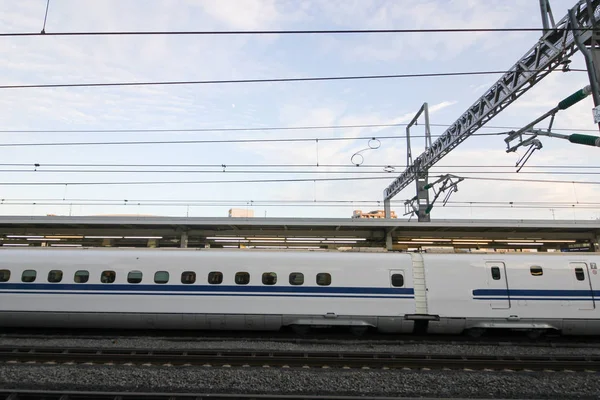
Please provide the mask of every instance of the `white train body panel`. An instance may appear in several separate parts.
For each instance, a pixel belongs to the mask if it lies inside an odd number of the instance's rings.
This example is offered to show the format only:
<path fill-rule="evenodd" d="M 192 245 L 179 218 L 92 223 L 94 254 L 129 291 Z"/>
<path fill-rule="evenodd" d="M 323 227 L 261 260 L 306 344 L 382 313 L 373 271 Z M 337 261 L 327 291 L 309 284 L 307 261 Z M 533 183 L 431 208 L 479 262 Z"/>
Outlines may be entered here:
<path fill-rule="evenodd" d="M 157 249 L 0 249 L 0 326 L 65 326 L 196 329 L 277 329 L 284 325 L 340 326 L 372 326 L 387 332 L 409 332 L 414 329 L 434 333 L 456 333 L 473 328 L 554 329 L 566 334 L 600 334 L 600 280 L 597 267 L 600 262 L 599 254 L 433 254 L 215 250 Z M 75 272 L 81 270 L 90 271 L 89 280 L 83 284 L 74 282 Z M 158 271 L 168 271 L 168 283 L 156 283 L 153 275 Z M 102 271 L 115 271 L 114 283 L 101 283 Z M 195 272 L 196 276 L 194 283 L 182 284 L 182 273 L 187 271 Z M 139 270 L 144 275 L 139 283 L 128 282 L 128 273 Z M 26 282 L 22 275 L 25 270 L 37 270 L 36 281 Z M 317 285 L 317 274 L 330 274 L 331 284 Z M 249 283 L 235 282 L 237 272 L 247 272 L 250 277 Z M 49 273 L 54 270 L 62 271 L 61 282 L 50 282 Z M 222 281 L 209 283 L 209 272 L 222 272 Z M 303 273 L 303 284 L 292 284 L 291 273 Z M 3 278 L 3 270 L 11 270 L 10 279 Z M 272 274 L 276 274 L 277 282 L 269 285 Z"/>
<path fill-rule="evenodd" d="M 596 304 L 600 297 L 600 277 L 597 269 L 600 259 L 597 254 L 533 254 L 453 254 L 449 257 L 443 254 L 423 254 L 427 287 L 428 312 L 443 319 L 456 318 L 464 319 L 462 328 L 523 328 L 527 327 L 566 330 L 581 329 L 585 330 L 596 329 L 600 334 L 600 304 Z"/>
<path fill-rule="evenodd" d="M 1 268 L 12 270 L 9 281 L 0 283 L 0 312 L 48 312 L 68 314 L 88 313 L 132 314 L 137 319 L 144 320 L 144 315 L 152 315 L 149 322 L 158 314 L 165 314 L 194 317 L 199 327 L 225 326 L 234 329 L 243 327 L 246 323 L 222 323 L 221 317 L 253 315 L 286 317 L 285 324 L 346 325 L 374 325 L 365 318 L 390 317 L 402 318 L 405 314 L 414 313 L 410 256 L 384 253 L 344 254 L 329 252 L 212 251 L 200 250 L 58 249 L 6 249 L 0 251 Z M 391 271 L 402 273 L 404 277 L 403 287 L 392 287 L 390 281 Z M 74 283 L 73 278 L 78 269 L 91 272 L 87 283 Z M 167 284 L 154 283 L 155 271 L 169 271 L 170 278 Z M 194 284 L 181 284 L 181 274 L 186 270 L 197 273 Z M 210 271 L 222 272 L 224 278 L 220 284 L 209 284 L 207 278 Z M 250 283 L 243 285 L 234 283 L 234 277 L 237 272 L 250 273 Z M 63 280 L 58 283 L 49 283 L 47 277 L 51 270 L 63 271 Z M 101 272 L 106 270 L 116 272 L 114 283 L 100 283 Z M 277 273 L 277 282 L 273 285 L 263 285 L 262 274 L 271 272 Z M 304 274 L 304 284 L 291 286 L 288 278 L 290 273 Z M 126 282 L 130 271 L 142 271 L 142 282 L 134 284 Z M 331 274 L 331 284 L 326 286 L 317 285 L 316 276 L 320 273 Z M 35 282 L 22 282 L 22 273 L 26 270 L 37 270 Z M 216 321 L 206 321 L 211 316 L 218 316 Z"/>

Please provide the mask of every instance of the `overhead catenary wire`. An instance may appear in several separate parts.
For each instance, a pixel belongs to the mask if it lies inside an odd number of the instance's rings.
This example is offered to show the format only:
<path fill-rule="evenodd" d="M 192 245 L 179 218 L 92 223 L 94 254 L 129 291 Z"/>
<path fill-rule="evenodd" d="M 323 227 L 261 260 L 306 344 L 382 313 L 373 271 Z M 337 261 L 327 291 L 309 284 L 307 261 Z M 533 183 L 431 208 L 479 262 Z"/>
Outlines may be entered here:
<path fill-rule="evenodd" d="M 78 146 L 133 145 L 163 145 L 168 144 L 172 145 L 179 144 L 214 144 L 237 143 L 291 143 L 304 142 L 327 141 L 349 141 L 379 139 L 405 139 L 407 135 L 388 135 L 384 136 L 374 135 L 369 136 L 339 137 L 309 138 L 280 138 L 258 139 L 208 139 L 186 140 L 168 140 L 146 141 L 113 141 L 91 142 L 35 142 L 29 143 L 25 142 L 21 143 L 0 143 L 0 147 L 19 147 L 42 146 Z M 471 135 L 474 136 L 491 136 L 506 135 L 508 132 L 497 132 L 495 133 L 482 133 Z M 411 138 L 424 138 L 426 135 L 411 135 Z M 442 136 L 440 135 L 431 135 L 432 138 Z"/>
<path fill-rule="evenodd" d="M 514 28 L 430 28 L 398 29 L 326 29 L 304 30 L 252 30 L 206 31 L 195 30 L 181 31 L 151 31 L 147 30 L 133 31 L 83 31 L 61 32 L 4 32 L 0 33 L 0 37 L 63 36 L 180 36 L 214 36 L 253 35 L 310 35 L 333 34 L 338 35 L 379 34 L 436 33 L 472 33 L 483 32 L 496 33 L 519 32 L 540 32 L 545 33 L 549 30 L 539 27 L 518 27 Z M 573 28 L 555 28 L 551 30 L 552 32 L 577 31 L 586 31 L 592 29 L 587 27 L 577 28 Z"/>
<path fill-rule="evenodd" d="M 193 203 L 201 204 L 206 203 L 228 205 L 261 205 L 266 203 L 299 204 L 344 204 L 349 205 L 372 204 L 378 205 L 383 203 L 383 201 L 374 199 L 368 200 L 364 199 L 360 200 L 347 200 L 343 199 L 331 200 L 273 199 L 175 199 L 138 199 L 134 198 L 128 199 L 78 198 L 3 198 L 0 202 L 66 202 L 70 204 L 75 202 L 86 203 L 90 202 L 127 204 L 145 202 L 160 203 L 178 205 L 185 205 Z M 542 205 L 546 206 L 559 205 L 600 205 L 600 202 L 593 202 L 585 201 L 581 202 L 555 201 L 451 201 L 447 204 L 457 204 L 470 205 L 474 204 L 487 205 Z M 391 200 L 391 204 L 404 204 L 405 200 Z"/>
<path fill-rule="evenodd" d="M 231 184 L 254 183 L 283 183 L 306 182 L 324 182 L 347 181 L 378 180 L 389 180 L 390 176 L 374 177 L 343 177 L 321 178 L 299 178 L 277 179 L 258 179 L 236 180 L 212 180 L 162 181 L 89 181 L 59 182 L 0 182 L 0 186 L 98 186 L 121 185 L 176 185 L 199 184 Z M 595 185 L 600 185 L 600 181 L 583 181 L 561 180 L 528 179 L 506 178 L 486 178 L 480 177 L 460 176 L 466 180 L 495 181 L 517 182 L 544 183 Z M 442 176 L 431 176 L 431 178 L 438 178 Z"/>
<path fill-rule="evenodd" d="M 122 206 L 171 207 L 229 207 L 232 205 L 205 203 L 172 204 L 156 203 L 115 203 L 88 203 L 66 202 L 0 202 L 0 206 Z M 500 205 L 466 205 L 446 204 L 443 208 L 468 208 L 491 209 L 505 208 L 514 209 L 587 209 L 595 210 L 600 209 L 600 205 L 577 205 L 579 204 L 546 206 L 538 205 L 508 205 L 504 204 Z M 300 207 L 327 208 L 342 207 L 345 205 L 333 204 L 316 204 L 312 203 L 302 204 L 296 204 L 264 203 L 266 204 L 252 205 L 258 207 Z M 353 205 L 347 204 L 346 208 Z M 372 205 L 376 205 L 373 201 Z"/>
<path fill-rule="evenodd" d="M 353 164 L 258 164 L 117 164 L 95 163 L 43 163 L 33 162 L 31 163 L 0 163 L 1 167 L 13 166 L 14 167 L 30 167 L 34 168 L 49 167 L 122 167 L 152 168 L 154 167 L 177 168 L 271 168 L 335 168 L 333 167 L 358 169 L 391 167 L 396 168 L 406 168 L 405 164 L 362 164 L 358 167 Z M 524 165 L 523 169 L 533 168 L 548 169 L 600 169 L 600 165 L 532 165 Z M 514 165 L 434 165 L 429 169 L 452 168 L 507 168 L 514 169 Z"/>
<path fill-rule="evenodd" d="M 43 25 L 42 29 L 40 33 L 43 34 L 47 33 L 45 31 L 48 14 L 49 8 L 50 0 L 47 0 L 47 1 L 44 18 Z"/>
<path fill-rule="evenodd" d="M 310 174 L 321 175 L 326 174 L 333 175 L 337 174 L 344 175 L 348 174 L 359 175 L 382 175 L 397 174 L 395 170 L 378 171 L 368 170 L 347 170 L 341 171 L 329 170 L 234 170 L 225 168 L 218 170 L 161 170 L 157 169 L 147 170 L 85 169 L 44 169 L 39 166 L 34 169 L 0 169 L 0 173 L 53 173 L 57 174 L 64 173 L 100 173 L 107 174 L 116 173 L 121 174 L 130 173 L 134 174 L 141 173 L 150 173 L 155 174 L 166 173 L 170 174 L 174 173 L 181 174 L 254 174 L 287 174 L 292 175 L 297 174 L 301 175 Z M 532 174 L 543 175 L 600 175 L 600 171 L 593 172 L 576 170 L 568 171 L 515 171 L 513 166 L 513 170 L 503 171 L 458 171 L 448 170 L 440 171 L 436 170 L 435 173 L 446 174 L 461 174 L 465 173 L 482 175 L 489 174 L 511 174 L 528 175 Z"/>
<path fill-rule="evenodd" d="M 51 130 L 47 129 L 0 129 L 0 133 L 100 133 L 104 134 L 109 133 L 166 133 L 225 132 L 254 132 L 309 130 L 373 128 L 380 128 L 403 127 L 409 125 L 406 123 L 384 123 L 382 124 L 362 124 L 340 125 L 317 125 L 295 126 L 280 126 L 252 127 L 194 128 L 158 128 L 136 129 L 55 129 Z M 568 128 L 561 128 L 553 127 L 552 131 L 563 131 L 596 132 L 599 129 L 581 128 L 576 127 Z M 518 130 L 523 126 L 484 126 L 478 129 L 501 129 Z M 430 127 L 450 127 L 450 124 L 440 124 L 430 123 Z"/>
<path fill-rule="evenodd" d="M 44 84 L 6 84 L 0 85 L 0 89 L 29 89 L 33 88 L 40 89 L 47 88 L 110 87 L 152 86 L 193 85 L 216 84 L 239 84 L 262 83 L 277 83 L 294 82 L 327 81 L 358 80 L 389 79 L 414 78 L 446 77 L 487 75 L 504 74 L 511 71 L 503 70 L 498 70 L 494 71 L 443 72 L 437 73 L 420 73 L 377 75 L 335 76 L 325 77 L 304 77 L 282 78 L 246 79 L 218 80 L 191 80 L 169 81 L 121 82 L 66 83 Z M 587 70 L 581 69 L 571 69 L 568 71 L 581 72 L 587 72 Z M 541 70 L 520 71 L 523 72 L 538 72 Z"/>

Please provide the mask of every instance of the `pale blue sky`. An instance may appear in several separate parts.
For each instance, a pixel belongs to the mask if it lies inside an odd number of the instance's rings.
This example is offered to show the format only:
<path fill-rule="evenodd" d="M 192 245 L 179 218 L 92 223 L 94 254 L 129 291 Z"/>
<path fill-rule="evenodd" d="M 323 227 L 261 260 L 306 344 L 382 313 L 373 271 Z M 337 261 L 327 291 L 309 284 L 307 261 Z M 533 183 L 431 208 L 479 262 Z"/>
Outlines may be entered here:
<path fill-rule="evenodd" d="M 389 74 L 497 70 L 508 69 L 539 39 L 539 32 L 514 33 L 232 36 L 42 37 L 0 38 L 0 84 L 230 79 Z M 4 90 L 0 99 L 1 130 L 78 129 L 210 128 L 364 124 L 407 122 L 425 100 L 432 106 L 431 123 L 448 124 L 454 122 L 499 76 L 290 83 L 107 88 L 75 88 Z M 270 1 L 266 0 L 128 1 L 51 0 L 46 31 L 169 30 L 373 29 L 398 28 L 541 27 L 538 0 L 462 0 L 446 1 L 360 0 Z M 57 147 L 0 147 L 1 163 L 251 164 L 316 163 L 316 144 L 312 143 L 209 144 Z M 391 174 L 388 180 L 310 183 L 130 186 L 2 186 L 1 199 L 143 199 L 238 200 L 381 200 L 383 190 L 397 174 Z M 0 133 L 0 143 L 132 140 L 167 140 L 404 135 L 404 128 L 217 133 L 55 134 Z M 464 181 L 452 201 L 516 201 L 594 202 L 599 198 L 596 186 Z M 517 126 L 536 118 L 565 97 L 588 83 L 585 72 L 553 73 L 489 124 Z M 33 182 L 179 180 L 304 178 L 308 175 L 192 174 L 25 173 L 3 172 L 1 182 Z M 80 215 L 133 213 L 182 216 L 227 216 L 228 204 L 215 207 L 203 207 L 0 205 L 0 214 L 69 214 Z M 471 137 L 438 165 L 513 165 L 519 155 L 506 153 L 502 137 Z M 0 32 L 36 32 L 41 30 L 46 0 L 0 0 Z M 573 145 L 564 141 L 543 138 L 544 149 L 533 156 L 530 165 L 597 165 L 598 149 Z M 537 210 L 435 208 L 433 218 L 553 218 L 550 208 Z M 370 209 L 374 206 L 349 206 L 341 207 L 253 207 L 257 216 L 341 217 L 350 217 L 354 208 Z M 319 163 L 349 165 L 352 154 L 368 146 L 365 140 L 346 142 L 319 142 Z M 406 157 L 404 139 L 384 140 L 380 149 L 365 153 L 365 164 L 404 164 Z M 589 98 L 557 116 L 555 127 L 595 129 L 591 114 L 592 102 Z M 555 219 L 588 219 L 600 216 L 599 210 L 554 210 Z M 574 180 L 600 180 L 594 176 L 510 175 L 504 177 Z M 576 1 L 550 0 L 557 21 Z M 413 196 L 413 184 L 394 199 L 403 200 Z M 583 68 L 582 55 L 574 55 L 572 68 Z M 422 142 L 412 150 L 415 157 L 422 151 Z M 443 133 L 444 128 L 433 127 L 433 134 Z M 309 177 L 343 176 L 320 174 Z"/>

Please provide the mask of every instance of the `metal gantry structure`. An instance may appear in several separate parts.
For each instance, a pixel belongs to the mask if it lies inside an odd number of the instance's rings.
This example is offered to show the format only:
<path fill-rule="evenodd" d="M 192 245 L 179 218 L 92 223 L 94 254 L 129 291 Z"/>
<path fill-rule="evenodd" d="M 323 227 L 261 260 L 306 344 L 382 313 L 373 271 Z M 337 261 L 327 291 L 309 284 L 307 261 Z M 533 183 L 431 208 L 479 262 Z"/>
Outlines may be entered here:
<path fill-rule="evenodd" d="M 600 0 L 581 0 L 559 21 L 555 24 L 548 0 L 540 0 L 540 5 L 544 34 L 536 44 L 519 60 L 455 122 L 432 144 L 426 143 L 425 151 L 415 159 L 407 157 L 407 169 L 384 190 L 384 206 L 387 219 L 391 215 L 391 199 L 415 180 L 418 204 L 414 205 L 420 222 L 430 222 L 429 212 L 431 208 L 428 192 L 428 170 L 442 158 L 553 71 L 562 66 L 563 71 L 568 71 L 571 56 L 578 51 L 582 51 L 586 61 L 592 94 L 596 108 L 595 114 L 600 114 L 600 89 L 599 78 L 600 52 L 599 48 L 600 38 L 596 31 L 600 28 L 598 20 L 600 16 Z"/>

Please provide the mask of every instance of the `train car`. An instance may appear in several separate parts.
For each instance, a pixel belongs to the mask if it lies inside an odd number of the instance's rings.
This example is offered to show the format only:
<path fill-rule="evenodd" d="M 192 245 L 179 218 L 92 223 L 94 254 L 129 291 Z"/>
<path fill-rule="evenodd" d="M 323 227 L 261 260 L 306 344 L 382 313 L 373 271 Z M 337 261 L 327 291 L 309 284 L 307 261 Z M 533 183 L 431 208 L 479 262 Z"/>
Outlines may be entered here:
<path fill-rule="evenodd" d="M 0 327 L 85 327 L 92 328 L 171 329 L 276 330 L 288 325 L 299 331 L 312 327 L 344 326 L 359 334 L 370 327 L 386 332 L 458 333 L 466 331 L 476 336 L 489 329 L 503 328 L 528 331 L 532 336 L 551 330 L 568 335 L 600 334 L 600 313 L 596 307 L 596 297 L 600 296 L 597 265 L 600 261 L 598 254 L 442 254 L 282 251 L 253 250 L 135 249 L 56 249 L 48 248 L 0 249 Z"/>
<path fill-rule="evenodd" d="M 431 333 L 459 333 L 467 329 L 472 335 L 478 335 L 489 329 L 505 328 L 516 330 L 527 330 L 532 337 L 549 330 L 560 332 L 565 335 L 600 335 L 600 312 L 597 307 L 597 299 L 600 295 L 600 278 L 598 271 L 599 255 L 592 253 L 514 253 L 510 254 L 434 254 L 414 255 L 422 260 L 427 288 L 425 293 L 415 285 L 415 298 L 427 297 L 426 306 L 418 311 L 432 318 L 427 324 L 427 331 Z"/>
<path fill-rule="evenodd" d="M 403 316 L 415 313 L 410 255 L 405 254 L 232 250 L 155 249 L 72 249 L 0 249 L 0 326 L 23 327 L 83 327 L 120 328 L 277 330 L 286 325 L 299 329 L 311 326 L 347 326 L 358 333 L 372 326 L 388 332 L 411 332 L 414 324 Z"/>

